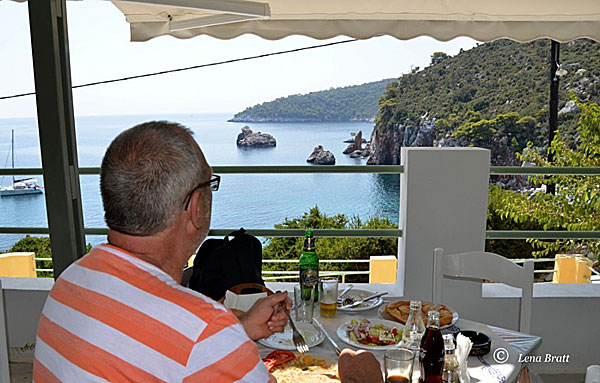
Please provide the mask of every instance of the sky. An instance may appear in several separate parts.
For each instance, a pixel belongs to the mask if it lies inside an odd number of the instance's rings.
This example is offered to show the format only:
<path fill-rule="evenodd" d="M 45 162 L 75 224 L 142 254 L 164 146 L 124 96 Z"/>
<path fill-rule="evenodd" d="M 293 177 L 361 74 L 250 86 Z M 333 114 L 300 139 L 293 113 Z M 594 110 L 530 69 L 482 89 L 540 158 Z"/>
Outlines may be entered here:
<path fill-rule="evenodd" d="M 461 48 L 466 50 L 475 46 L 477 41 L 464 37 L 441 43 L 427 36 L 405 41 L 386 36 L 334 46 L 159 76 L 73 90 L 75 115 L 167 114 L 180 113 L 236 113 L 250 106 L 280 97 L 398 77 L 417 66 L 422 68 L 428 65 L 433 52 L 440 51 L 455 56 Z M 185 40 L 164 36 L 145 42 L 130 42 L 129 27 L 123 15 L 109 1 L 67 1 L 72 85 L 215 62 L 349 39 L 344 36 L 328 40 L 318 40 L 302 36 L 292 36 L 276 41 L 265 40 L 253 35 L 244 35 L 231 40 L 221 40 L 207 36 L 200 36 Z M 0 0 L 0 97 L 34 91 L 34 86 L 27 4 Z M 36 113 L 34 95 L 17 99 L 0 100 L 0 118 L 34 117 Z"/>

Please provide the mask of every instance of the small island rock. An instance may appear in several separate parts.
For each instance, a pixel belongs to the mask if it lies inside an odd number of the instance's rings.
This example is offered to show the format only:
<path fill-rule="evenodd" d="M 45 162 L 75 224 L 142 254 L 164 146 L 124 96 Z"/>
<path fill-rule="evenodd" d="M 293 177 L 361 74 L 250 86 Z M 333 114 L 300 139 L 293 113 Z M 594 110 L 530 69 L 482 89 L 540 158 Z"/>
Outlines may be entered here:
<path fill-rule="evenodd" d="M 325 165 L 335 165 L 336 160 L 333 154 L 329 151 L 323 149 L 322 145 L 318 145 L 320 146 L 315 147 L 311 155 L 307 158 L 307 162 L 316 164 Z"/>
<path fill-rule="evenodd" d="M 353 143 L 355 142 L 355 138 L 353 137 L 351 137 L 343 141 L 345 143 Z M 362 138 L 362 143 L 367 143 L 367 140 L 364 138 Z"/>
<path fill-rule="evenodd" d="M 259 132 L 255 133 L 247 126 L 242 127 L 242 133 L 239 134 L 237 138 L 237 146 L 252 147 L 272 147 L 276 146 L 276 140 L 272 135 L 265 133 Z"/>
<path fill-rule="evenodd" d="M 362 135 L 362 131 L 359 131 L 356 135 L 353 143 L 348 146 L 343 152 L 343 154 L 350 154 L 356 152 L 357 150 L 360 151 L 362 150 L 362 140 L 363 142 Z"/>

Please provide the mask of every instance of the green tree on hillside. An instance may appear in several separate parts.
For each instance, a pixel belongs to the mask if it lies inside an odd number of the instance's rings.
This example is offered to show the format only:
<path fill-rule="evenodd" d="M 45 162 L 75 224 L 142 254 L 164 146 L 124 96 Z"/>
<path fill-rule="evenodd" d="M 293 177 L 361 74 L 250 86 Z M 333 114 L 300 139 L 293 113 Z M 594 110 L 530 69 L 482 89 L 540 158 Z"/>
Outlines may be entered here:
<path fill-rule="evenodd" d="M 540 176 L 531 178 L 538 185 L 545 183 L 556 183 L 556 194 L 538 193 L 532 196 L 516 192 L 506 192 L 502 199 L 502 206 L 496 210 L 502 217 L 509 218 L 517 222 L 535 222 L 541 225 L 544 230 L 593 231 L 600 231 L 600 176 L 550 176 L 546 178 Z M 552 167 L 600 167 L 600 106 L 595 103 L 576 103 L 581 112 L 577 129 L 579 140 L 575 150 L 569 146 L 561 134 L 557 134 L 549 149 L 554 155 L 554 163 L 549 163 L 544 155 L 531 144 L 520 157 L 525 161 L 533 163 L 537 166 Z M 533 255 L 546 255 L 555 252 L 575 250 L 600 255 L 600 240 L 564 240 L 550 241 L 532 240 L 532 244 L 538 249 Z"/>
<path fill-rule="evenodd" d="M 436 65 L 440 63 L 446 59 L 450 57 L 450 56 L 443 52 L 434 52 L 431 57 L 431 66 Z"/>

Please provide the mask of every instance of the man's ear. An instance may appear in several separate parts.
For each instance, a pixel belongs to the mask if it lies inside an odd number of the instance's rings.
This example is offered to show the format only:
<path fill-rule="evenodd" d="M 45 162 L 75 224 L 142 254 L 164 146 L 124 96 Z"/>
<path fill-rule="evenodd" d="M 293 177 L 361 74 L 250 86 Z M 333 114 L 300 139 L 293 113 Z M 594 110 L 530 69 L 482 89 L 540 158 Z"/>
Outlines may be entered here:
<path fill-rule="evenodd" d="M 204 212 L 204 198 L 201 198 L 200 193 L 201 193 L 199 189 L 195 189 L 192 193 L 188 210 L 189 217 L 194 227 L 199 228 L 202 223 L 202 220 Z"/>

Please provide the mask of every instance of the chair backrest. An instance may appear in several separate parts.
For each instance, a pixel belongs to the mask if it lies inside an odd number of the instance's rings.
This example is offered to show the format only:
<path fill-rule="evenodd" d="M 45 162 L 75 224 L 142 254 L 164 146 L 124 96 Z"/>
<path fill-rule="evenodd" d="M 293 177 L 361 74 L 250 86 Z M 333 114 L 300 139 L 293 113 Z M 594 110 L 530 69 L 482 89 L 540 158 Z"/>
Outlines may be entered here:
<path fill-rule="evenodd" d="M 2 287 L 2 281 L 0 278 L 0 383 L 10 383 L 9 359 L 7 333 L 5 315 L 4 301 L 4 297 Z"/>
<path fill-rule="evenodd" d="M 485 252 L 472 252 L 452 254 L 444 254 L 444 249 L 438 248 L 434 250 L 433 295 L 434 302 L 442 303 L 442 281 L 445 276 L 461 278 L 467 278 L 484 279 L 507 284 L 522 289 L 522 296 L 520 304 L 519 325 L 519 331 L 529 332 L 531 323 L 531 313 L 533 290 L 534 264 L 531 260 L 525 261 L 523 267 L 517 265 L 508 259 L 497 254 Z"/>

